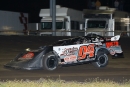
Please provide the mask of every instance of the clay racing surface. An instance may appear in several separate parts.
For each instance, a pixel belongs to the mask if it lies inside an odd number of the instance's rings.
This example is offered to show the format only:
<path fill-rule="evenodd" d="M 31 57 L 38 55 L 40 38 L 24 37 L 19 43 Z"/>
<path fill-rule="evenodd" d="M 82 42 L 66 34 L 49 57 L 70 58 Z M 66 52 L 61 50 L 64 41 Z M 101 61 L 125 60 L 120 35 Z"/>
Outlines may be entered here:
<path fill-rule="evenodd" d="M 98 78 L 103 80 L 104 78 L 105 80 L 107 79 L 119 82 L 122 82 L 127 79 L 128 80 L 130 80 L 130 45 L 130 38 L 125 37 L 120 39 L 120 43 L 122 48 L 123 49 L 125 58 L 113 59 L 110 56 L 109 59 L 109 63 L 107 67 L 103 68 L 97 68 L 90 64 L 79 65 L 62 67 L 54 71 L 35 70 L 29 70 L 31 71 L 25 70 L 21 70 L 7 69 L 2 66 L 12 59 L 20 52 L 26 48 L 30 47 L 32 49 L 36 49 L 40 46 L 42 46 L 50 44 L 60 39 L 68 38 L 70 37 L 46 37 L 40 36 L 42 37 L 36 36 L 0 36 L 0 79 L 1 81 L 6 80 L 11 80 L 18 79 L 18 80 L 22 79 L 37 80 L 41 78 L 56 79 L 60 79 L 70 81 L 83 81 Z"/>

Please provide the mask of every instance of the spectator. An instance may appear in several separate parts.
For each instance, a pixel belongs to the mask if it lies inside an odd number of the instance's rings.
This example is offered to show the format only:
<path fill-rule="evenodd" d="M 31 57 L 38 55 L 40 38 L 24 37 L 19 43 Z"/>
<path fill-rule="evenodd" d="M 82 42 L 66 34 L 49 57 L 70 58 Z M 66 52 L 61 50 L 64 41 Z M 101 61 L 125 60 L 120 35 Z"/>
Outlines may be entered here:
<path fill-rule="evenodd" d="M 101 2 L 98 0 L 97 0 L 95 4 L 96 5 L 96 9 L 99 9 L 100 5 L 101 7 Z"/>
<path fill-rule="evenodd" d="M 123 0 L 121 0 L 119 4 L 119 10 L 123 11 L 124 4 Z"/>
<path fill-rule="evenodd" d="M 95 1 L 93 0 L 91 4 L 92 9 L 95 9 Z"/>
<path fill-rule="evenodd" d="M 115 0 L 114 5 L 114 6 L 118 11 L 119 5 L 119 1 L 117 0 Z"/>

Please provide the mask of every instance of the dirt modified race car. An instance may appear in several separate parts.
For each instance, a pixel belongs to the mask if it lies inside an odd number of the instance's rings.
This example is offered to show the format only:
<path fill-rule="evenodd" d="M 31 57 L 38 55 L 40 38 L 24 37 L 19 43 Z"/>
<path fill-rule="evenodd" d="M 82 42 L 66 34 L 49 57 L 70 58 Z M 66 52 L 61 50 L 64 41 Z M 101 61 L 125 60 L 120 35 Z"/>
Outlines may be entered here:
<path fill-rule="evenodd" d="M 92 63 L 94 66 L 99 67 L 103 67 L 107 66 L 109 58 L 108 59 L 108 54 L 113 56 L 112 57 L 112 58 L 116 58 L 123 57 L 123 52 L 119 43 L 120 35 L 114 36 L 110 38 L 106 38 L 102 36 L 98 35 L 89 35 L 87 36 L 75 37 L 67 39 L 59 40 L 53 44 L 51 45 L 46 46 L 42 46 L 35 50 L 32 50 L 28 48 L 25 52 L 22 52 L 19 54 L 12 60 L 8 63 L 3 66 L 8 67 L 10 67 L 18 69 L 25 69 L 29 70 L 36 69 L 42 69 L 52 71 L 56 69 L 57 69 L 58 66 L 66 65 L 77 64 Z"/>

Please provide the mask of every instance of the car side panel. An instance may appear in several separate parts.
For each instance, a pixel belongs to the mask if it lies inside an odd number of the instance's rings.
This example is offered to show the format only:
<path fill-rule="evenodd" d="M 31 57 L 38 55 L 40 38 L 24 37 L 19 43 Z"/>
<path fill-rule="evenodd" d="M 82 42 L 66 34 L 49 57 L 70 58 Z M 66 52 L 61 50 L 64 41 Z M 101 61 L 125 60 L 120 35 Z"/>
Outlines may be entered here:
<path fill-rule="evenodd" d="M 62 64 L 68 64 L 82 62 L 95 60 L 96 56 L 95 55 L 96 48 L 95 50 L 96 44 L 90 43 L 88 44 L 79 44 L 75 45 L 61 46 L 54 46 L 53 49 L 56 53 L 57 52 L 58 55 L 62 61 L 61 60 Z"/>

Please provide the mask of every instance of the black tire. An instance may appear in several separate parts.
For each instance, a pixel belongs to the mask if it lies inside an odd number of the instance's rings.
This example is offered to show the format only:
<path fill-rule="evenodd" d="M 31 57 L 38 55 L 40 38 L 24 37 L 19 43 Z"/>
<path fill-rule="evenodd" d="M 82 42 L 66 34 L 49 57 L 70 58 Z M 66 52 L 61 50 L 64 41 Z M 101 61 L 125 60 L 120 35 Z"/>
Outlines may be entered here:
<path fill-rule="evenodd" d="M 108 65 L 108 58 L 107 54 L 106 54 L 102 52 L 98 52 L 96 60 L 96 62 L 92 62 L 92 64 L 96 67 L 100 67 L 98 68 L 103 67 L 104 67 Z"/>
<path fill-rule="evenodd" d="M 44 56 L 46 57 L 43 57 L 43 69 L 45 70 L 52 71 L 56 69 L 57 69 L 58 63 L 58 58 L 56 58 L 55 54 L 53 52 L 49 52 L 49 53 Z"/>

